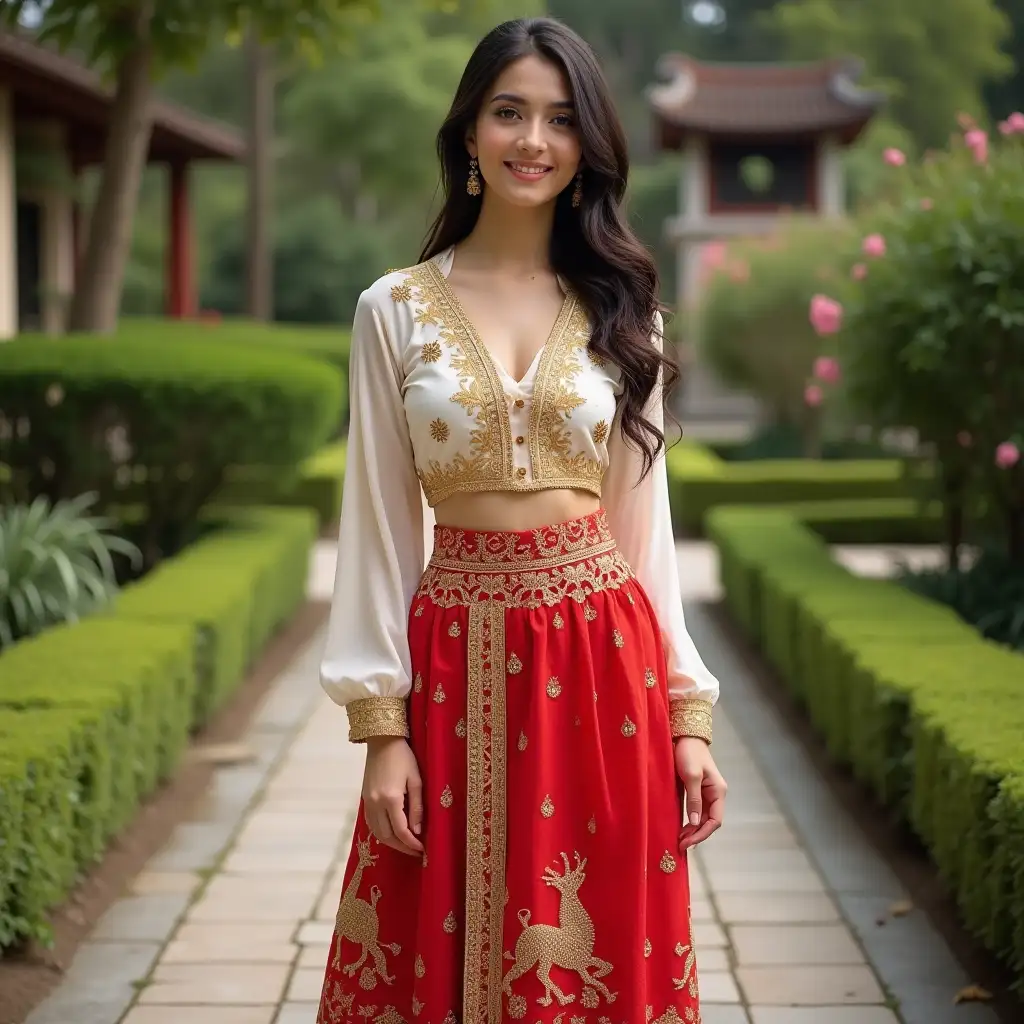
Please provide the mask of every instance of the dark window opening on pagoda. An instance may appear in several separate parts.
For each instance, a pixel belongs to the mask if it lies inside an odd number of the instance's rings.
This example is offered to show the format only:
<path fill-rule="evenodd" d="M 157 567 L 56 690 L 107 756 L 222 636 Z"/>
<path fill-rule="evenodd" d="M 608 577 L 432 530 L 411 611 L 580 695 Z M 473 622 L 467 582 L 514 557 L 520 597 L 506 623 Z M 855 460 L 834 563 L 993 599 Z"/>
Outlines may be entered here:
<path fill-rule="evenodd" d="M 816 152 L 814 142 L 740 143 L 713 141 L 710 146 L 710 207 L 712 212 L 772 211 L 781 209 L 806 210 L 816 208 Z"/>

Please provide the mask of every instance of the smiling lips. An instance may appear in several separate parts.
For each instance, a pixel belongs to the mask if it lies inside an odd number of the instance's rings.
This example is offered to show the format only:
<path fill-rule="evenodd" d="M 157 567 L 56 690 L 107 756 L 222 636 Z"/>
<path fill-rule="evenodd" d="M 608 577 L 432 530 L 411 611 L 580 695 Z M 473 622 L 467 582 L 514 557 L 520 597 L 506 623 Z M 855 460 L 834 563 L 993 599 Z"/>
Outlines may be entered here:
<path fill-rule="evenodd" d="M 505 161 L 505 165 L 518 179 L 526 181 L 534 181 L 538 180 L 553 169 L 551 166 L 531 163 Z"/>

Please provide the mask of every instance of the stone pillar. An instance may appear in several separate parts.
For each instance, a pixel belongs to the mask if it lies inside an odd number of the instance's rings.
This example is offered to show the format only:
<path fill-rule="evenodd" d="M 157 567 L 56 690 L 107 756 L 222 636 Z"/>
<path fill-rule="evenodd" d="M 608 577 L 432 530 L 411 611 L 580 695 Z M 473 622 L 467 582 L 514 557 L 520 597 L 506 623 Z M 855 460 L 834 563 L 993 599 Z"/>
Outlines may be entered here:
<path fill-rule="evenodd" d="M 192 227 L 191 223 L 187 163 L 176 163 L 170 166 L 170 186 L 169 207 L 170 217 L 167 274 L 167 294 L 168 316 L 178 319 L 187 319 L 195 316 L 197 303 L 194 282 Z"/>
<path fill-rule="evenodd" d="M 16 214 L 14 152 L 14 130 L 12 100 L 9 90 L 0 86 L 0 339 L 10 338 L 18 331 L 17 289 Z"/>
<path fill-rule="evenodd" d="M 831 134 L 822 137 L 819 143 L 817 165 L 819 213 L 825 217 L 841 217 L 845 212 L 845 178 L 842 160 L 842 150 L 838 140 Z"/>

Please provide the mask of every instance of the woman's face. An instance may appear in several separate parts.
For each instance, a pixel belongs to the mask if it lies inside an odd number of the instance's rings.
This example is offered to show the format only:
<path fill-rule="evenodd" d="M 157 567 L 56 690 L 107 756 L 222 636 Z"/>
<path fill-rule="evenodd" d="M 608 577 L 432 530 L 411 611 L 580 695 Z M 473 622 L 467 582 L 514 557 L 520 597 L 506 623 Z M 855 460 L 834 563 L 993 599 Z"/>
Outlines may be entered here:
<path fill-rule="evenodd" d="M 581 151 L 570 87 L 561 69 L 547 60 L 531 55 L 513 62 L 499 75 L 487 92 L 473 131 L 466 143 L 471 157 L 477 157 L 484 188 L 511 205 L 519 207 L 535 207 L 552 202 L 570 183 L 579 168 Z"/>

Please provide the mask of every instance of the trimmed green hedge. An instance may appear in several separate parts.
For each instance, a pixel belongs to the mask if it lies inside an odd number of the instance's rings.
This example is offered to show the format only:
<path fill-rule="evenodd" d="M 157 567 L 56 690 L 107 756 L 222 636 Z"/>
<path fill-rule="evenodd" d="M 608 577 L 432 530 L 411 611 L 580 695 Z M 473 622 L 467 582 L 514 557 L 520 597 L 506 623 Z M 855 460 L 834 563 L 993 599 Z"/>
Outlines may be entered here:
<path fill-rule="evenodd" d="M 813 501 L 907 498 L 912 494 L 912 482 L 906 478 L 904 465 L 898 460 L 760 460 L 748 462 L 726 462 L 704 445 L 685 439 L 669 449 L 667 460 L 676 532 L 692 535 L 702 534 L 708 511 L 722 505 L 763 505 Z"/>
<path fill-rule="evenodd" d="M 241 682 L 245 671 L 277 627 L 302 603 L 315 522 L 312 512 L 295 509 L 253 509 L 222 512 L 216 525 L 200 541 L 124 591 L 111 612 L 71 626 L 60 626 L 10 648 L 0 658 L 0 950 L 26 935 L 47 936 L 47 912 L 65 898 L 81 872 L 101 857 L 109 841 L 131 822 L 141 801 L 175 771 L 192 731 L 203 725 Z"/>
<path fill-rule="evenodd" d="M 719 508 L 708 514 L 708 533 L 718 547 L 727 605 L 805 709 L 835 759 L 849 768 L 898 819 L 913 829 L 925 844 L 971 932 L 1012 966 L 1024 984 L 1024 657 L 988 641 L 949 610 L 889 581 L 856 578 L 832 560 L 825 541 L 801 521 L 808 509 L 797 508 Z"/>

